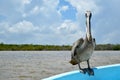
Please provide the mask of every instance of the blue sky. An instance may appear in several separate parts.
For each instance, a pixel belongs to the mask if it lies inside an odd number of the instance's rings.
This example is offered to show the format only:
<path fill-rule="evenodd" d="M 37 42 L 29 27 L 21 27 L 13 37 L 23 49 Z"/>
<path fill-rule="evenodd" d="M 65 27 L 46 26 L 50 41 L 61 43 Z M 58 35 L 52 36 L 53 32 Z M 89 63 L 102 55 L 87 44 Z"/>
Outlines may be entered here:
<path fill-rule="evenodd" d="M 65 45 L 67 44 L 72 45 L 74 41 L 75 41 L 81 37 L 85 37 L 85 31 L 86 33 L 85 26 L 86 28 L 85 21 L 85 11 L 90 10 L 92 13 L 92 26 L 91 24 L 92 30 L 92 34 L 96 39 L 97 44 L 109 44 L 107 43 L 116 44 L 120 44 L 120 36 L 119 38 L 120 32 L 120 4 L 119 6 L 120 0 L 103 0 L 105 1 L 99 0 L 0 0 L 0 42 L 11 44 L 40 44 L 59 45 Z"/>

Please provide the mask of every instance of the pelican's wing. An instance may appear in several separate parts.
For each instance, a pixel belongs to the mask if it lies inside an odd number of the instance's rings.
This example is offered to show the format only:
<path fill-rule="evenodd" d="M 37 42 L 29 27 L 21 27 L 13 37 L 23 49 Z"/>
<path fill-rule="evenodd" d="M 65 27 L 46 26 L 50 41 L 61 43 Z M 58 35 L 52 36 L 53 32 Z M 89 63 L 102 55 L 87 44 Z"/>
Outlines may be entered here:
<path fill-rule="evenodd" d="M 77 53 L 77 49 L 80 48 L 84 41 L 83 38 L 78 39 L 76 42 L 75 41 L 72 47 L 72 56 L 75 56 Z"/>

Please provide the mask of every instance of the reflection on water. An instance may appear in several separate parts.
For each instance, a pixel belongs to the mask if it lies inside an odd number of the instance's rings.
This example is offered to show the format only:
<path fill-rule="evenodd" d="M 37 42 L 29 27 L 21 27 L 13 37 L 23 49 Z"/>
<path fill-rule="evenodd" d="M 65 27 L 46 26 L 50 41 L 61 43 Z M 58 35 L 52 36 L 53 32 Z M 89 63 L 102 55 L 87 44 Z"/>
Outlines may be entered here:
<path fill-rule="evenodd" d="M 77 69 L 79 68 L 76 66 L 72 66 L 72 65 L 68 63 L 70 59 L 71 54 L 70 51 L 1 51 L 0 54 L 0 80 L 39 80 L 46 77 L 60 73 L 61 73 Z M 90 61 L 90 62 L 93 67 L 95 66 L 106 65 L 111 64 L 120 63 L 120 51 L 95 51 L 93 55 L 91 60 Z"/>

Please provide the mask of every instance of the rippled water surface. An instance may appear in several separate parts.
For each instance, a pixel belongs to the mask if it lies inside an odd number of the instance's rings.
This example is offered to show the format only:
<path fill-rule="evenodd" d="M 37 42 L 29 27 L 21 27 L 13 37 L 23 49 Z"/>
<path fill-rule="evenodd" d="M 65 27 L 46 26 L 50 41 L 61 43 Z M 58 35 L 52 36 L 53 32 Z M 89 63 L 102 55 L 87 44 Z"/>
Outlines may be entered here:
<path fill-rule="evenodd" d="M 43 78 L 47 77 L 61 73 L 78 69 L 78 66 L 72 66 L 69 62 L 71 54 L 70 51 L 0 51 L 0 80 L 41 80 Z M 120 51 L 95 51 L 93 55 L 90 60 L 91 66 L 94 67 L 99 66 L 112 64 L 116 64 L 120 63 Z M 82 63 L 82 67 L 86 67 L 86 63 Z"/>

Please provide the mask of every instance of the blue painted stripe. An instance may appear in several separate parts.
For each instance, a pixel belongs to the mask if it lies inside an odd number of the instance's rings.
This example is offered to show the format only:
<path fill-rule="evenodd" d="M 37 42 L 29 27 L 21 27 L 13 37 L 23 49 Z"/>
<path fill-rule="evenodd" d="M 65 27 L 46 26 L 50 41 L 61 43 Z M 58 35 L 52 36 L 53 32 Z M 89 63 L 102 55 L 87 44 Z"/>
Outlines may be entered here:
<path fill-rule="evenodd" d="M 87 80 L 85 79 L 94 80 L 120 80 L 120 64 L 112 64 L 114 65 L 101 66 L 94 68 L 93 68 L 95 75 L 94 76 L 90 76 L 87 74 L 83 74 L 79 72 L 79 70 L 68 72 L 56 75 L 48 78 L 42 79 L 43 80 L 69 80 L 67 79 L 72 80 L 79 80 L 81 79 L 84 80 L 82 79 Z"/>

